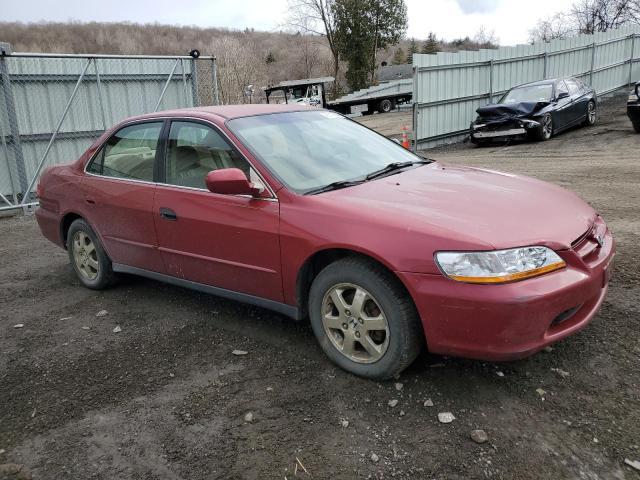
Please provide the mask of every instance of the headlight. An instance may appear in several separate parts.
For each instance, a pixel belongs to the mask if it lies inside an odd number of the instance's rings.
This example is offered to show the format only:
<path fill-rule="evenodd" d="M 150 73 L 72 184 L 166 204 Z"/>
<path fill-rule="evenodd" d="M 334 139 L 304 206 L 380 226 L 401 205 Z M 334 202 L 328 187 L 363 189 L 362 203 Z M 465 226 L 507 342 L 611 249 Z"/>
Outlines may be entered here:
<path fill-rule="evenodd" d="M 450 278 L 457 281 L 471 283 L 501 283 L 519 280 L 536 276 L 562 268 L 566 266 L 565 262 L 552 250 L 546 247 L 538 246 L 527 247 L 497 251 L 475 252 L 438 252 L 435 256 L 436 261 L 443 273 Z"/>

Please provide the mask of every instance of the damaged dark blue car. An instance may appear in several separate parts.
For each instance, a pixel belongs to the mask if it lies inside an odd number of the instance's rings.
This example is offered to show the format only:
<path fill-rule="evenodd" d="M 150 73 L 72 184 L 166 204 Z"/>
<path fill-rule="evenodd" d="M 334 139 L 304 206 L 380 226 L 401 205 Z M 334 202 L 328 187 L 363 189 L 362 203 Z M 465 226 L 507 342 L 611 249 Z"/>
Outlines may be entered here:
<path fill-rule="evenodd" d="M 594 89 L 575 78 L 560 78 L 538 81 L 517 86 L 507 91 L 497 103 L 484 106 L 477 109 L 478 117 L 470 124 L 470 138 L 472 143 L 479 145 L 497 141 L 505 142 L 514 139 L 529 139 L 543 141 L 564 130 L 579 125 L 592 125 L 596 123 L 597 98 Z"/>

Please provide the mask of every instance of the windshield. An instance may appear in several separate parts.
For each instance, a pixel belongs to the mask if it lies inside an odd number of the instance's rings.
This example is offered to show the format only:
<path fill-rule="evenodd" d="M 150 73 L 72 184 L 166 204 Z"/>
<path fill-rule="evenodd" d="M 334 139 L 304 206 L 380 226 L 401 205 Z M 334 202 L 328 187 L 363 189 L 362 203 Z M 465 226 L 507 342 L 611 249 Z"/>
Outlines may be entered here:
<path fill-rule="evenodd" d="M 518 87 L 513 89 L 506 93 L 504 97 L 501 99 L 500 103 L 510 103 L 533 102 L 538 102 L 551 101 L 553 92 L 553 85 L 550 83 L 548 84 Z"/>
<path fill-rule="evenodd" d="M 253 116 L 230 120 L 227 125 L 243 142 L 284 184 L 297 193 L 304 193 L 336 182 L 362 179 L 368 174 L 396 162 L 418 162 L 422 159 L 390 140 L 342 116 L 332 112 L 322 110 L 318 111 L 290 112 Z"/>

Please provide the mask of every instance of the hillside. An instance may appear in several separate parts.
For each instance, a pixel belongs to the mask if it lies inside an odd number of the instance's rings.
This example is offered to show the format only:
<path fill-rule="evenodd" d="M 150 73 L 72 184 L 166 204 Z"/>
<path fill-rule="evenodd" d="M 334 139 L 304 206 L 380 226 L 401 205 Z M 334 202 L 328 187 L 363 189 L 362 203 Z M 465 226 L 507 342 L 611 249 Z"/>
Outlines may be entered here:
<path fill-rule="evenodd" d="M 78 22 L 60 23 L 14 23 L 0 22 L 0 41 L 10 42 L 14 51 L 25 52 L 171 55 L 184 54 L 195 48 L 205 55 L 214 55 L 218 58 L 221 101 L 225 103 L 241 103 L 245 101 L 242 94 L 244 85 L 255 85 L 257 93 L 262 87 L 287 79 L 296 79 L 329 75 L 332 70 L 330 53 L 324 37 L 279 31 L 269 32 L 247 29 L 242 31 L 222 28 L 200 28 L 193 26 L 176 26 L 155 24 Z M 406 58 L 410 47 L 408 39 L 378 53 L 378 62 L 392 63 L 396 50 L 401 48 L 403 53 L 399 58 Z M 441 50 L 472 49 L 478 45 L 467 39 L 440 45 Z M 337 82 L 341 90 L 346 91 L 343 66 Z M 423 41 L 417 41 L 419 47 Z"/>

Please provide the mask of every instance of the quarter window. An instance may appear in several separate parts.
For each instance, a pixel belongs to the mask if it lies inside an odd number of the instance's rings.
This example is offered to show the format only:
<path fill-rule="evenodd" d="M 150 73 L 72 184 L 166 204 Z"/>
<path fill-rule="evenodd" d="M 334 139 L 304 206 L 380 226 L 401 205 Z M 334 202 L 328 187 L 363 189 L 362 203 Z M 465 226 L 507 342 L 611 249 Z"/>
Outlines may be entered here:
<path fill-rule="evenodd" d="M 578 84 L 575 80 L 571 79 L 564 80 L 567 85 L 568 89 L 570 95 L 574 95 L 578 92 L 580 88 Z"/>
<path fill-rule="evenodd" d="M 214 170 L 226 168 L 240 168 L 250 180 L 256 182 L 257 178 L 247 161 L 233 148 L 226 141 L 217 131 L 202 124 L 191 122 L 174 121 L 171 125 L 167 147 L 166 176 L 166 183 L 174 185 L 206 189 L 205 178 L 208 173 Z"/>
<path fill-rule="evenodd" d="M 117 178 L 152 181 L 154 177 L 153 173 L 157 146 L 163 123 L 158 122 L 147 123 L 132 125 L 123 128 L 109 138 L 87 169 L 91 173 Z"/>

